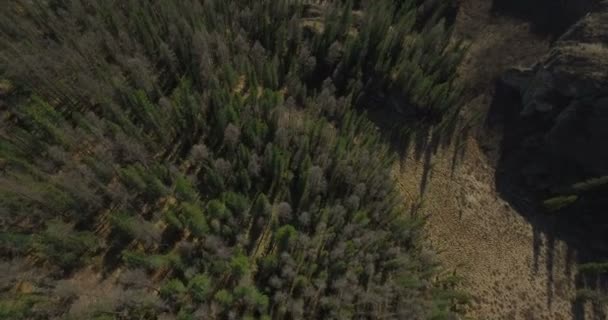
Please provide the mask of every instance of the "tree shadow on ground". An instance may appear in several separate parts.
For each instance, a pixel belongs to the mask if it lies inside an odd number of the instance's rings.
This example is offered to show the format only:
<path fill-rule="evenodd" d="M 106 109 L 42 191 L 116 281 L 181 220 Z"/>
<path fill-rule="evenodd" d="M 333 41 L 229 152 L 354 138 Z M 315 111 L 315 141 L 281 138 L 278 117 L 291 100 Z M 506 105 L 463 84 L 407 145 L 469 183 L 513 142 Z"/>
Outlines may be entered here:
<path fill-rule="evenodd" d="M 420 196 L 424 197 L 433 168 L 433 156 L 441 149 L 445 149 L 454 144 L 459 147 L 454 148 L 451 167 L 453 175 L 460 160 L 466 151 L 466 142 L 469 132 L 469 126 L 463 125 L 458 116 L 461 104 L 452 110 L 440 122 L 430 122 L 413 116 L 407 117 L 396 111 L 388 108 L 374 108 L 366 112 L 369 119 L 376 125 L 383 137 L 389 143 L 390 149 L 399 156 L 401 166 L 405 167 L 410 158 L 415 161 L 422 162 L 422 177 L 420 183 Z"/>
<path fill-rule="evenodd" d="M 542 187 L 537 186 L 543 175 L 552 170 L 542 170 L 540 174 L 533 169 L 547 164 L 546 155 L 540 152 L 533 146 L 535 141 L 542 139 L 543 125 L 540 119 L 520 117 L 522 104 L 519 92 L 498 83 L 493 100 L 484 125 L 484 131 L 496 133 L 502 137 L 499 148 L 495 176 L 496 189 L 502 198 L 533 226 L 533 249 L 534 257 L 533 266 L 535 273 L 541 269 L 540 257 L 545 256 L 546 280 L 548 296 L 547 305 L 551 308 L 555 286 L 555 249 L 557 240 L 567 243 L 565 276 L 571 280 L 574 264 L 605 260 L 608 256 L 608 251 L 593 248 L 589 244 L 600 239 L 602 235 L 594 234 L 573 210 L 549 213 L 540 205 L 547 196 Z M 572 300 L 573 320 L 607 319 L 598 304 L 594 304 L 592 314 L 585 314 L 584 302 Z M 590 288 L 587 283 L 580 279 L 575 283 L 577 291 Z M 592 290 L 606 290 L 606 283 L 598 283 Z"/>

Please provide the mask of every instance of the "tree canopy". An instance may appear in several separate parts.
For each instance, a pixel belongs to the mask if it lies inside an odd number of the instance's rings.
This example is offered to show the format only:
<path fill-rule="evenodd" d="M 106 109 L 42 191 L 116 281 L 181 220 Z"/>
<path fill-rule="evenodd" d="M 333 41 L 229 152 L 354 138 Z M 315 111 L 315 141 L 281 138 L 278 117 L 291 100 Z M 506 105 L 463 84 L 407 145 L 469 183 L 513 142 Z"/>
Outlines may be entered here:
<path fill-rule="evenodd" d="M 261 0 L 111 1 L 74 0 L 70 1 L 12 1 L 0 13 L 0 75 L 15 86 L 0 126 L 0 202 L 3 269 L 40 270 L 38 278 L 19 271 L 2 279 L 0 318 L 21 319 L 311 319 L 452 319 L 463 299 L 451 287 L 435 281 L 437 264 L 421 246 L 421 217 L 409 214 L 390 174 L 395 158 L 373 124 L 360 113 L 368 108 L 393 108 L 400 112 L 415 110 L 423 122 L 437 123 L 452 114 L 461 93 L 454 74 L 464 48 L 452 41 L 439 4 L 432 12 L 420 10 L 423 1 L 331 1 Z M 113 289 L 83 307 L 86 293 L 70 284 L 71 275 L 90 267 L 112 283 Z M 398 105 L 370 105 L 370 96 L 381 104 L 393 96 L 403 100 Z M 35 290 L 14 290 L 25 279 Z"/>

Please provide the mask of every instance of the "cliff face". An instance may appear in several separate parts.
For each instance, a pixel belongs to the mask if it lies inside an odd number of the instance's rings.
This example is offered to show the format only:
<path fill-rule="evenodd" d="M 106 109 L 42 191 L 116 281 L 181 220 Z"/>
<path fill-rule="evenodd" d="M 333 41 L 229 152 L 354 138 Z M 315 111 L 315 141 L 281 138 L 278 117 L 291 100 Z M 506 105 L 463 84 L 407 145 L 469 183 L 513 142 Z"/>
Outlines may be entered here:
<path fill-rule="evenodd" d="M 512 101 L 498 103 L 504 114 L 510 114 L 505 129 L 501 162 L 509 177 L 505 173 L 502 181 L 516 185 L 542 198 L 575 194 L 579 196 L 578 201 L 563 210 L 562 216 L 584 222 L 582 230 L 597 229 L 603 220 L 599 211 L 606 206 L 606 186 L 601 184 L 582 193 L 574 184 L 608 175 L 608 79 L 608 1 L 603 1 L 591 12 L 577 22 L 555 41 L 549 53 L 535 65 L 529 68 L 508 70 L 501 78 L 498 85 L 500 93 L 496 100 Z M 598 237 L 604 230 L 598 229 Z"/>
<path fill-rule="evenodd" d="M 503 78 L 504 83 L 518 90 L 522 100 L 522 120 L 534 119 L 540 121 L 539 132 L 532 137 L 538 142 L 530 144 L 550 156 L 551 164 L 576 166 L 585 171 L 585 175 L 603 175 L 608 173 L 608 148 L 601 148 L 608 137 L 608 45 L 608 2 L 604 2 L 603 9 L 588 15 L 572 27 L 561 37 L 557 40 L 548 56 L 531 69 L 509 71 Z"/>
<path fill-rule="evenodd" d="M 527 0 L 494 0 L 492 4 L 492 8 L 495 13 L 500 13 L 514 16 L 532 23 L 533 31 L 540 33 L 549 34 L 555 37 L 561 35 L 572 25 L 588 12 L 591 11 L 598 0 L 563 0 L 559 1 L 551 0 L 537 0 L 533 1 Z"/>
<path fill-rule="evenodd" d="M 550 213 L 539 210 L 544 200 L 568 191 L 574 183 L 600 175 L 606 163 L 601 156 L 608 120 L 602 117 L 605 76 L 606 11 L 600 7 L 587 17 L 586 0 L 462 0 L 454 29 L 457 35 L 471 42 L 459 74 L 467 85 L 464 117 L 490 109 L 487 125 L 477 135 L 463 138 L 448 148 L 409 150 L 402 166 L 396 170 L 400 185 L 408 199 L 421 199 L 420 210 L 428 213 L 427 229 L 430 245 L 440 252 L 439 258 L 446 269 L 455 270 L 466 279 L 464 286 L 474 297 L 468 316 L 483 319 L 591 319 L 600 312 L 587 310 L 582 317 L 580 303 L 574 300 L 578 289 L 585 289 L 578 281 L 578 262 L 605 260 L 596 255 L 589 257 L 586 247 L 608 243 L 606 228 L 601 226 L 606 191 L 582 194 L 567 210 Z M 561 29 L 551 29 L 549 33 L 539 33 L 535 26 L 565 16 Z M 525 12 L 530 17 L 512 16 L 513 6 L 541 8 L 533 12 Z M 595 319 L 607 319 L 600 314 Z M 476 118 L 470 122 L 476 127 Z"/>

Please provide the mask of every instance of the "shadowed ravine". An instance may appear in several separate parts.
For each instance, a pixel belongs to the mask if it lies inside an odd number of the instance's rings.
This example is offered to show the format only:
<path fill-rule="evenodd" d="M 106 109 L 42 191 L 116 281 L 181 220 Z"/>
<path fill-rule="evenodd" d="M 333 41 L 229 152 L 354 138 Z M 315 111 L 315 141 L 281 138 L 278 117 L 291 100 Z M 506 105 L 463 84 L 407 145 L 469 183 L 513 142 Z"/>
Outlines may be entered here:
<path fill-rule="evenodd" d="M 412 206 L 419 206 L 427 216 L 428 245 L 439 252 L 438 257 L 447 272 L 455 271 L 465 278 L 463 286 L 474 296 L 468 315 L 475 319 L 604 319 L 602 314 L 589 305 L 580 305 L 574 302 L 578 287 L 576 266 L 585 252 L 580 252 L 582 240 L 575 241 L 562 231 L 564 222 L 537 211 L 539 205 L 508 179 L 515 168 L 506 168 L 504 159 L 510 158 L 509 139 L 504 134 L 518 125 L 506 123 L 508 110 L 518 103 L 508 96 L 496 93 L 496 81 L 508 68 L 529 67 L 549 51 L 551 42 L 568 26 L 550 19 L 531 21 L 530 17 L 517 14 L 517 4 L 509 8 L 500 1 L 471 0 L 462 2 L 460 11 L 456 18 L 456 34 L 470 40 L 470 49 L 459 74 L 468 85 L 466 104 L 462 115 L 471 134 L 455 138 L 451 145 L 445 148 L 429 146 L 424 150 L 407 150 L 403 156 L 402 165 L 395 169 L 399 184 Z"/>

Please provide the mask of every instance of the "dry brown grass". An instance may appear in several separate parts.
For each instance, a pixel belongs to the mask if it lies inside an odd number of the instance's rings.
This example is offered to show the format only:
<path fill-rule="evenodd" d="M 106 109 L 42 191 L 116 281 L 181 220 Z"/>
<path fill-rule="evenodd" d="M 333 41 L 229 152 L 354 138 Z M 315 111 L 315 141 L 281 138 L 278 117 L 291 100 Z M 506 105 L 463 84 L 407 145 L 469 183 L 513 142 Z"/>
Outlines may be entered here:
<path fill-rule="evenodd" d="M 493 85 L 495 79 L 508 68 L 515 67 L 529 67 L 539 60 L 543 55 L 549 51 L 550 42 L 548 37 L 544 38 L 532 33 L 530 23 L 519 21 L 506 17 L 495 16 L 490 12 L 492 1 L 486 0 L 463 0 L 455 24 L 455 35 L 459 38 L 466 39 L 470 46 L 467 54 L 459 70 L 460 78 L 468 84 L 470 98 L 487 92 Z"/>
<path fill-rule="evenodd" d="M 420 212 L 429 215 L 427 226 L 428 244 L 439 252 L 439 258 L 448 272 L 455 270 L 465 278 L 464 288 L 475 297 L 469 315 L 476 319 L 572 319 L 571 301 L 574 296 L 574 272 L 568 262 L 573 258 L 568 256 L 566 244 L 558 240 L 552 246 L 541 245 L 540 251 L 535 252 L 534 245 L 539 236 L 543 244 L 548 242 L 543 234 L 539 234 L 532 225 L 510 207 L 508 203 L 500 198 L 494 184 L 494 169 L 480 149 L 475 138 L 469 138 L 465 143 L 466 152 L 452 172 L 452 148 L 442 150 L 433 156 L 433 166 L 430 172 Z M 400 186 L 408 199 L 421 199 L 420 186 L 425 164 L 423 160 L 417 160 L 409 154 L 403 166 L 396 168 Z"/>
<path fill-rule="evenodd" d="M 431 156 L 416 159 L 411 151 L 406 154 L 402 165 L 395 169 L 399 184 L 406 197 L 413 202 L 421 201 L 421 212 L 429 215 L 427 226 L 428 245 L 439 252 L 439 258 L 448 271 L 456 270 L 466 279 L 463 286 L 475 297 L 468 315 L 475 319 L 543 319 L 549 320 L 572 319 L 572 299 L 575 295 L 573 255 L 564 242 L 548 239 L 500 197 L 495 185 L 495 163 L 482 150 L 482 146 L 492 145 L 496 150 L 501 136 L 483 133 L 477 137 L 469 137 L 464 142 L 439 150 Z M 467 84 L 465 116 L 487 112 L 492 101 L 495 79 L 509 67 L 532 65 L 549 50 L 549 41 L 531 33 L 530 26 L 523 22 L 492 16 L 490 12 L 491 0 L 464 0 L 456 21 L 455 35 L 468 38 L 470 49 L 459 71 L 461 79 Z M 479 117 L 473 125 L 481 126 L 484 117 Z M 454 163 L 456 153 L 461 154 Z"/>

